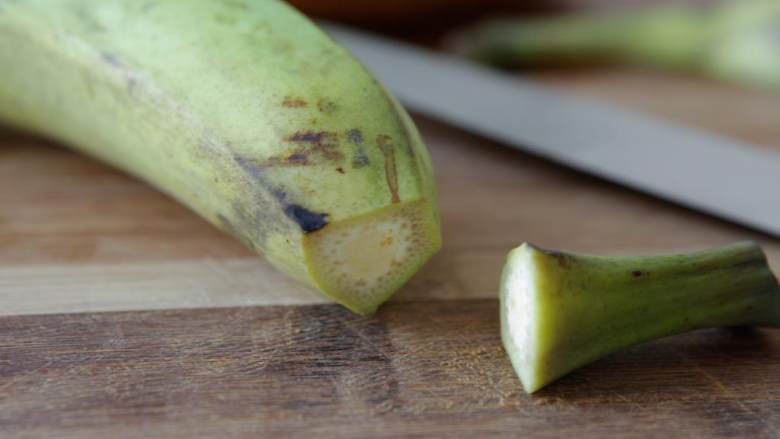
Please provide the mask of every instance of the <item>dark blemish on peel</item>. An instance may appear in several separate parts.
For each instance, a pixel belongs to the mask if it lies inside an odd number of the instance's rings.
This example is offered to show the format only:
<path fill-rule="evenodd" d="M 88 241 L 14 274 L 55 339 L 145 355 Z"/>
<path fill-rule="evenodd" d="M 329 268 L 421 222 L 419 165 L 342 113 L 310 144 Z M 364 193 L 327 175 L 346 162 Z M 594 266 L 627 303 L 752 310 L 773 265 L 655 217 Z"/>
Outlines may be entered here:
<path fill-rule="evenodd" d="M 636 278 L 636 277 L 640 277 L 642 276 L 642 272 L 639 270 L 635 270 L 631 272 L 632 276 Z"/>
<path fill-rule="evenodd" d="M 296 98 L 288 96 L 283 99 L 282 106 L 286 108 L 303 108 L 307 106 L 307 102 L 300 98 Z"/>
<path fill-rule="evenodd" d="M 347 131 L 347 137 L 349 141 L 353 144 L 358 145 L 362 145 L 364 141 L 362 132 L 360 130 L 356 129 L 351 129 Z"/>
<path fill-rule="evenodd" d="M 322 142 L 327 133 L 325 132 L 297 132 L 287 138 L 290 141 L 297 142 L 301 142 L 318 143 Z"/>
<path fill-rule="evenodd" d="M 346 135 L 349 142 L 356 146 L 355 151 L 353 158 L 352 163 L 353 168 L 360 168 L 366 166 L 370 163 L 369 159 L 365 152 L 363 148 L 363 144 L 364 140 L 363 135 L 361 131 L 357 129 L 351 129 L 347 131 Z"/>
<path fill-rule="evenodd" d="M 296 152 L 287 157 L 286 163 L 290 165 L 306 165 L 310 164 L 308 156 L 302 152 Z"/>
<path fill-rule="evenodd" d="M 339 168 L 336 168 L 336 171 L 342 174 L 345 174 L 345 170 L 341 167 L 337 167 Z"/>
<path fill-rule="evenodd" d="M 379 135 L 376 139 L 376 143 L 385 158 L 385 171 L 387 184 L 391 194 L 391 202 L 395 204 L 400 202 L 397 177 L 397 170 L 395 160 L 394 149 L 391 137 L 386 135 Z"/>
<path fill-rule="evenodd" d="M 299 225 L 304 233 L 310 233 L 319 230 L 326 226 L 328 222 L 327 219 L 328 215 L 323 213 L 317 213 L 296 204 L 290 204 L 285 207 L 285 214 Z"/>
<path fill-rule="evenodd" d="M 234 159 L 238 165 L 259 182 L 281 204 L 286 216 L 294 221 L 301 228 L 304 233 L 310 233 L 325 227 L 328 222 L 327 220 L 328 214 L 314 212 L 290 201 L 286 192 L 268 183 L 263 177 L 263 169 L 241 156 L 235 156 Z"/>

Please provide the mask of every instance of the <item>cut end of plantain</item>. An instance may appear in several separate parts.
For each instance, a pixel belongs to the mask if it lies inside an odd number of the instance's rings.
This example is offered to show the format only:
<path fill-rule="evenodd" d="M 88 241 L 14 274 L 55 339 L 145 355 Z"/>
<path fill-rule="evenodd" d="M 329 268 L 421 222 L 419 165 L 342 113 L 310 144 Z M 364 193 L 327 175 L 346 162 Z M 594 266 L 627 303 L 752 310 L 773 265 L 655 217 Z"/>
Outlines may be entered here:
<path fill-rule="evenodd" d="M 500 314 L 502 330 L 502 342 L 510 358 L 512 365 L 520 379 L 525 390 L 529 393 L 536 391 L 543 385 L 537 378 L 536 367 L 539 358 L 538 343 L 540 330 L 538 316 L 540 315 L 539 304 L 540 289 L 538 283 L 539 279 L 537 275 L 536 249 L 527 243 L 510 252 L 502 277 L 500 294 L 501 298 Z"/>
<path fill-rule="evenodd" d="M 307 261 L 313 278 L 319 288 L 329 296 L 358 314 L 371 314 L 413 275 L 440 247 L 441 239 L 436 218 L 429 204 L 424 199 L 412 202 L 393 205 L 380 211 L 359 217 L 331 223 L 324 228 L 306 236 Z"/>

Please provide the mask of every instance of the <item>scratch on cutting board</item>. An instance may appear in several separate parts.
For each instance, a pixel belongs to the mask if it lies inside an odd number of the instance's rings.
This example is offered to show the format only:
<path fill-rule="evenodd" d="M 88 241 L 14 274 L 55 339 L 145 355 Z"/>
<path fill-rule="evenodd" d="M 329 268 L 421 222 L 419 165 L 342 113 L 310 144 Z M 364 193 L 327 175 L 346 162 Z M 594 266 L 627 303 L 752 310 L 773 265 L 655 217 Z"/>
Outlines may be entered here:
<path fill-rule="evenodd" d="M 377 344 L 366 335 L 362 331 L 356 327 L 352 321 L 344 321 L 344 328 L 351 332 L 365 342 L 367 346 L 373 346 L 379 354 L 388 361 L 392 361 L 392 359 L 384 350 L 382 346 Z M 383 326 L 382 331 L 386 331 Z"/>
<path fill-rule="evenodd" d="M 705 370 L 695 361 L 687 357 L 683 357 L 684 361 L 691 365 L 698 373 L 710 382 L 719 393 L 731 401 L 741 410 L 745 413 L 753 417 L 771 431 L 780 434 L 780 429 L 766 420 L 763 413 L 755 411 L 741 401 L 736 393 L 722 382 L 716 377 Z"/>

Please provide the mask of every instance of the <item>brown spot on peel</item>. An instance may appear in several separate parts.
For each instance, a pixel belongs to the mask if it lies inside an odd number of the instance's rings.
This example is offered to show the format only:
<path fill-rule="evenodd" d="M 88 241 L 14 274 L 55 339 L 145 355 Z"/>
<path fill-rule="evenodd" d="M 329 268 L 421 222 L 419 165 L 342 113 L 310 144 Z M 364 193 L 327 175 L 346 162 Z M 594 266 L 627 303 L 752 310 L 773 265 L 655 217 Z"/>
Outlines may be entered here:
<path fill-rule="evenodd" d="M 263 160 L 258 160 L 242 158 L 245 162 L 249 162 L 257 168 L 288 167 L 308 166 L 318 164 L 318 157 L 331 162 L 342 162 L 344 158 L 344 154 L 338 149 L 338 138 L 335 133 L 321 131 L 323 132 L 299 131 L 288 137 L 286 140 L 298 144 L 299 146 L 283 155 L 273 156 Z"/>
<path fill-rule="evenodd" d="M 297 98 L 286 96 L 282 102 L 282 106 L 286 108 L 303 108 L 307 106 L 307 102 L 301 98 Z"/>
<path fill-rule="evenodd" d="M 298 131 L 287 138 L 287 140 L 295 143 L 309 145 L 295 152 L 308 156 L 314 153 L 320 153 L 324 159 L 331 161 L 341 161 L 344 157 L 343 153 L 338 148 L 338 137 L 336 133 L 324 131 L 315 132 L 313 131 Z"/>
<path fill-rule="evenodd" d="M 291 165 L 308 165 L 310 164 L 308 156 L 300 152 L 295 152 L 288 156 L 286 160 L 286 164 Z"/>
<path fill-rule="evenodd" d="M 386 135 L 379 135 L 376 139 L 377 145 L 383 154 L 385 159 L 385 171 L 387 184 L 391 194 L 391 200 L 393 204 L 399 203 L 400 199 L 398 190 L 397 171 L 395 160 L 394 148 L 390 137 Z"/>

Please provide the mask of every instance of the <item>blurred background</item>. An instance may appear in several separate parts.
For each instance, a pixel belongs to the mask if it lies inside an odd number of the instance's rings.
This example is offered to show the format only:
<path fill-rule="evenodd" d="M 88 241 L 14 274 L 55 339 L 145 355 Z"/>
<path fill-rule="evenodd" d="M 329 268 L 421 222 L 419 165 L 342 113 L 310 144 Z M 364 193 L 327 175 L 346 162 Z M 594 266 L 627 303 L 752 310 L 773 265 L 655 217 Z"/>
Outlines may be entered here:
<path fill-rule="evenodd" d="M 344 0 L 336 2 L 329 0 L 289 0 L 293 5 L 310 15 L 392 33 L 421 36 L 432 36 L 456 26 L 471 23 L 483 18 L 498 14 L 508 14 L 528 16 L 546 16 L 567 13 L 573 13 L 666 4 L 679 4 L 702 5 L 713 4 L 717 0 L 482 0 L 477 2 L 469 0 L 399 0 L 387 2 L 367 2 L 360 0 Z"/>
<path fill-rule="evenodd" d="M 462 0 L 404 0 L 372 3 L 357 1 L 289 0 L 308 15 L 380 33 L 461 56 L 486 65 L 507 70 L 564 93 L 616 104 L 691 127 L 755 144 L 735 147 L 736 161 L 750 155 L 752 146 L 777 152 L 777 110 L 780 87 L 780 0 L 485 0 L 478 2 Z M 706 146 L 684 173 L 688 182 L 702 184 L 708 166 L 715 166 L 717 147 L 705 138 Z M 664 160 L 675 161 L 685 146 L 677 140 L 648 141 L 642 150 L 653 151 Z M 774 185 L 765 182 L 737 195 L 732 185 L 715 204 L 719 206 Z M 745 176 L 757 173 L 754 167 L 736 169 L 731 161 L 723 161 L 723 168 L 732 172 L 734 181 L 746 181 Z M 642 131 L 609 117 L 607 125 L 616 130 Z M 443 116 L 447 109 L 424 114 L 457 125 L 469 125 Z M 668 188 L 662 195 L 669 196 L 685 192 L 680 185 Z M 521 104 L 503 103 L 507 111 L 518 112 Z M 558 113 L 548 118 L 565 125 L 566 118 Z M 449 70 L 438 71 L 437 78 L 447 78 Z M 648 180 L 668 181 L 656 173 Z M 654 130 L 642 139 L 659 138 Z M 384 67 L 401 65 L 395 59 Z M 620 168 L 622 163 L 613 163 L 609 168 Z M 413 112 L 420 109 L 405 102 Z M 662 146 L 672 149 L 661 155 Z M 526 136 L 524 142 L 539 142 Z M 625 143 L 637 144 L 631 137 Z M 366 51 L 382 52 L 377 47 Z M 774 154 L 767 161 L 778 159 Z"/>
<path fill-rule="evenodd" d="M 372 3 L 358 1 L 292 0 L 293 4 L 312 16 L 365 28 L 457 53 L 494 66 L 515 68 L 617 66 L 639 67 L 643 70 L 689 75 L 765 90 L 780 90 L 780 0 L 766 0 L 487 0 L 476 2 L 461 0 L 406 0 Z"/>

